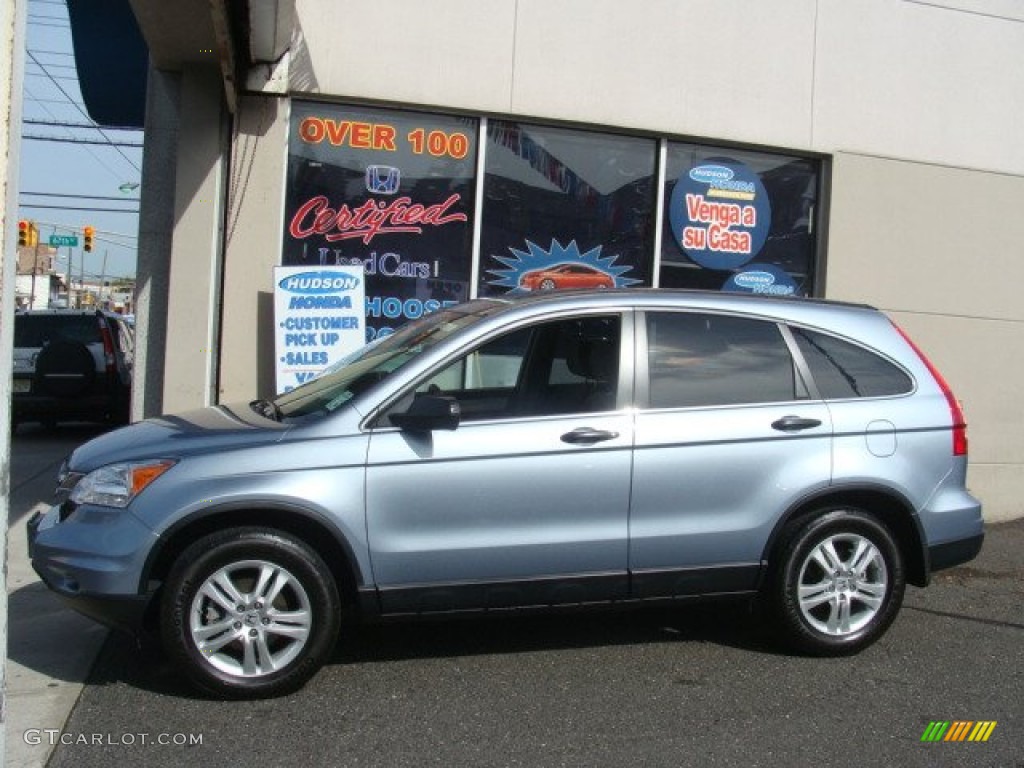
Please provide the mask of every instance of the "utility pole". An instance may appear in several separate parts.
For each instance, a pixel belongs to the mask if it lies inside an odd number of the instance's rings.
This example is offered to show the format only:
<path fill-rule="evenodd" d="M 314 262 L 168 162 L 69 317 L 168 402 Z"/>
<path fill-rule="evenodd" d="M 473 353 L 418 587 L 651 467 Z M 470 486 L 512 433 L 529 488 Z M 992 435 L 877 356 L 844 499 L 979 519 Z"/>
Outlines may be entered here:
<path fill-rule="evenodd" d="M 39 246 L 38 229 L 33 221 L 30 225 L 30 232 L 34 242 L 34 248 L 33 263 L 31 279 L 31 289 L 29 305 L 30 310 L 36 309 L 35 305 L 36 297 L 36 276 L 38 269 L 38 256 Z"/>
<path fill-rule="evenodd" d="M 101 274 L 99 284 L 99 299 L 98 303 L 100 309 L 106 309 L 103 302 L 103 292 L 106 281 L 106 271 L 107 265 L 108 249 L 104 250 Z"/>
<path fill-rule="evenodd" d="M 73 247 L 68 245 L 68 289 L 67 308 L 74 308 L 73 295 Z"/>
<path fill-rule="evenodd" d="M 82 308 L 82 302 L 84 291 L 84 269 L 85 253 L 83 250 L 80 260 L 79 283 L 79 290 L 76 308 Z"/>

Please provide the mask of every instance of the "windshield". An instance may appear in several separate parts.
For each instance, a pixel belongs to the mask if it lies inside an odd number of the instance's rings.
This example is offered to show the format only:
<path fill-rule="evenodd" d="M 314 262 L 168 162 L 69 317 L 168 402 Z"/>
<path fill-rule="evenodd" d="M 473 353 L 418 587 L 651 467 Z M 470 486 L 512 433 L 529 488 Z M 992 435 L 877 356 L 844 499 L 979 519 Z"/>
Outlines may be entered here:
<path fill-rule="evenodd" d="M 357 350 L 325 370 L 315 379 L 275 398 L 273 402 L 280 416 L 286 418 L 333 412 L 357 395 L 386 378 L 414 357 L 429 349 L 496 308 L 498 304 L 491 301 L 479 301 L 435 312 Z"/>

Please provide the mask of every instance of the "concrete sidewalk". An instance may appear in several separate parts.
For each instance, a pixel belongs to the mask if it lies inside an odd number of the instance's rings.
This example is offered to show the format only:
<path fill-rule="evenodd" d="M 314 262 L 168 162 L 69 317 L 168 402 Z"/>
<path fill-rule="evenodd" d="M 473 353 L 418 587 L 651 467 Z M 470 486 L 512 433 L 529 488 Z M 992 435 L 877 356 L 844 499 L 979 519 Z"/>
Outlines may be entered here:
<path fill-rule="evenodd" d="M 39 580 L 28 562 L 25 524 L 36 510 L 48 508 L 61 461 L 71 450 L 99 433 L 98 428 L 72 425 L 50 432 L 33 425 L 21 425 L 11 442 L 11 484 L 8 539 L 8 620 L 6 766 L 21 768 L 45 766 L 52 750 L 46 730 L 61 730 L 76 702 L 98 652 L 107 635 L 107 630 L 67 608 Z"/>

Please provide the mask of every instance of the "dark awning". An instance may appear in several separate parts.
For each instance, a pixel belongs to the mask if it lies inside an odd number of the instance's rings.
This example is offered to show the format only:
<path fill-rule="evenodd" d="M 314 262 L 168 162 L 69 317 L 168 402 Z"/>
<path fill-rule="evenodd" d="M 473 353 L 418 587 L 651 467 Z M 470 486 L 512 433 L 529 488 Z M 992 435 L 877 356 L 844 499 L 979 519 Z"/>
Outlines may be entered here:
<path fill-rule="evenodd" d="M 140 32 L 128 0 L 67 0 L 75 59 L 82 96 L 86 109 L 93 120 L 103 126 L 143 127 L 144 123 L 148 57 L 147 46 Z"/>

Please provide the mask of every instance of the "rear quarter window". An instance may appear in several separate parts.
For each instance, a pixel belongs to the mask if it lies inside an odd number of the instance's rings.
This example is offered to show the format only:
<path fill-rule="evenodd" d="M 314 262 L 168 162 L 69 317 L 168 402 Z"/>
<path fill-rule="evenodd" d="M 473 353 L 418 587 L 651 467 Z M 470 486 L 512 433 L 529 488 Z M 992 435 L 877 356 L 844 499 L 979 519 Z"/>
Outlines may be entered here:
<path fill-rule="evenodd" d="M 840 399 L 893 396 L 909 393 L 913 388 L 913 381 L 907 373 L 893 363 L 874 352 L 846 341 L 825 334 L 798 328 L 792 328 L 792 333 L 823 399 Z"/>

